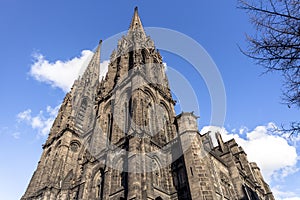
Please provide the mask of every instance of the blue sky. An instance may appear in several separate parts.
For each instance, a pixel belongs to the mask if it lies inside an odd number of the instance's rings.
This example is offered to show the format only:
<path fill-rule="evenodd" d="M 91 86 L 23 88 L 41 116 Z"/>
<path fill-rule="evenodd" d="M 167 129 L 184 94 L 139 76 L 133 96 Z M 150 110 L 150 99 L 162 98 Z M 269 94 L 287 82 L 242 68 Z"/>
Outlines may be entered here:
<path fill-rule="evenodd" d="M 286 136 L 270 132 L 269 128 L 273 126 L 279 126 L 299 119 L 299 109 L 289 108 L 280 101 L 282 77 L 276 73 L 261 75 L 264 70 L 239 52 L 238 45 L 246 48 L 245 33 L 254 33 L 254 29 L 250 23 L 247 14 L 237 8 L 237 0 L 221 1 L 216 0 L 206 1 L 176 1 L 162 0 L 142 1 L 137 0 L 83 1 L 59 0 L 45 1 L 29 0 L 25 1 L 17 0 L 0 0 L 0 44 L 1 86 L 0 145 L 0 158 L 2 162 L 0 169 L 0 198 L 7 200 L 20 198 L 25 190 L 41 154 L 41 145 L 45 142 L 47 131 L 64 96 L 70 82 L 69 78 L 57 78 L 59 74 L 68 73 L 69 66 L 77 66 L 90 55 L 90 51 L 94 49 L 100 38 L 104 40 L 117 33 L 127 30 L 132 16 L 134 7 L 138 6 L 143 25 L 147 27 L 163 27 L 181 32 L 192 38 L 204 47 L 216 64 L 222 76 L 226 91 L 227 101 L 227 110 L 225 122 L 222 131 L 224 137 L 234 137 L 244 146 L 249 157 L 258 162 L 278 199 L 300 199 L 299 146 L 299 138 L 288 139 Z M 194 74 L 190 64 L 185 60 L 169 52 L 161 51 L 167 65 L 177 70 L 187 78 L 196 92 L 198 97 L 200 110 L 199 129 L 208 126 L 211 113 L 209 93 L 203 80 Z M 261 149 L 267 152 L 258 156 Z M 109 59 L 104 57 L 102 61 Z"/>

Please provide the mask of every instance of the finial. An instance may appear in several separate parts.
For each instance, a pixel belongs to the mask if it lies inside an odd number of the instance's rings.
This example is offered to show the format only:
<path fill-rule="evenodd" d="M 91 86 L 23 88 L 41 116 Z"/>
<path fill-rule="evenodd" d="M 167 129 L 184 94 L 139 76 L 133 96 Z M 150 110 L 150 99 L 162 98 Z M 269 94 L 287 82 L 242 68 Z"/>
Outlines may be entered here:
<path fill-rule="evenodd" d="M 102 44 L 102 39 L 100 39 L 99 44 Z"/>
<path fill-rule="evenodd" d="M 138 7 L 136 6 L 134 10 L 136 13 L 138 11 Z"/>

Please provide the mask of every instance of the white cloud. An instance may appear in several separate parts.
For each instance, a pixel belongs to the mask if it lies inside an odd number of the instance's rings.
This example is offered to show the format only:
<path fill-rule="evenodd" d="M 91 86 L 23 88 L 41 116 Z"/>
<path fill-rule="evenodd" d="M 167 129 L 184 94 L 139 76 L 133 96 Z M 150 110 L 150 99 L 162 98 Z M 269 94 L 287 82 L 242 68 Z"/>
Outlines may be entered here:
<path fill-rule="evenodd" d="M 45 56 L 39 53 L 33 53 L 34 62 L 31 67 L 29 74 L 37 80 L 41 82 L 44 82 L 51 85 L 52 87 L 56 87 L 61 89 L 66 92 L 69 91 L 73 83 L 76 78 L 83 73 L 92 57 L 93 52 L 89 50 L 83 50 L 80 56 L 72 58 L 66 61 L 58 60 L 51 62 L 46 59 Z M 100 65 L 101 76 L 100 77 L 105 75 L 107 71 L 107 68 L 109 61 L 104 60 Z"/>
<path fill-rule="evenodd" d="M 296 194 L 294 192 L 286 191 L 284 189 L 277 185 L 278 186 L 276 186 L 271 189 L 276 200 L 300 200 L 300 197 Z"/>
<path fill-rule="evenodd" d="M 268 130 L 275 125 L 272 123 L 270 123 L 265 126 L 257 126 L 254 130 L 250 131 L 247 128 L 243 127 L 237 132 L 240 134 L 229 133 L 225 128 L 213 127 L 204 127 L 201 131 L 202 134 L 210 130 L 213 132 L 219 131 L 222 135 L 225 142 L 233 138 L 236 140 L 239 145 L 243 147 L 246 152 L 248 156 L 249 161 L 257 163 L 261 170 L 267 182 L 274 180 L 282 179 L 287 176 L 296 172 L 299 170 L 296 166 L 298 158 L 295 146 L 290 145 L 284 135 L 281 135 L 277 133 L 273 133 Z M 244 138 L 241 137 L 240 133 L 244 133 Z"/>
<path fill-rule="evenodd" d="M 41 82 L 45 82 L 51 85 L 51 86 L 60 88 L 64 90 L 64 91 L 68 91 L 76 78 L 78 77 L 82 67 L 86 67 L 92 55 L 92 52 L 88 50 L 82 50 L 80 57 L 75 57 L 69 60 L 65 61 L 58 60 L 54 62 L 48 61 L 42 54 L 38 53 L 33 53 L 34 62 L 31 67 L 30 71 L 30 75 L 34 77 L 37 80 Z"/>
<path fill-rule="evenodd" d="M 34 62 L 31 66 L 29 74 L 33 77 L 38 81 L 43 82 L 49 84 L 53 87 L 56 87 L 61 89 L 65 92 L 69 91 L 75 80 L 81 75 L 82 75 L 93 55 L 93 52 L 89 50 L 83 50 L 80 55 L 80 56 L 72 58 L 66 61 L 58 60 L 51 62 L 45 58 L 45 56 L 39 53 L 33 53 Z M 31 108 L 21 112 L 17 116 L 18 123 L 25 122 L 31 126 L 31 128 L 37 130 L 39 135 L 44 136 L 48 134 L 50 129 L 57 114 L 57 112 L 60 106 L 53 108 L 48 105 L 45 111 L 41 110 L 37 115 L 33 116 Z M 108 70 L 109 60 L 104 60 L 100 65 L 100 79 L 102 79 L 106 74 Z M 13 136 L 16 138 L 19 138 L 19 133 L 16 132 Z"/>
<path fill-rule="evenodd" d="M 240 129 L 236 129 L 230 133 L 224 128 L 217 127 L 211 126 L 207 126 L 202 129 L 200 133 L 203 134 L 211 130 L 214 145 L 218 145 L 214 136 L 214 132 L 220 132 L 224 141 L 227 141 L 234 138 L 240 146 L 242 146 L 246 153 L 250 162 L 256 162 L 260 168 L 263 175 L 265 179 L 268 183 L 275 183 L 279 182 L 284 183 L 284 179 L 288 176 L 295 173 L 300 170 L 297 166 L 297 162 L 299 157 L 296 151 L 296 147 L 289 144 L 288 142 L 289 138 L 288 135 L 270 131 L 270 129 L 276 128 L 276 125 L 273 123 L 269 123 L 264 126 L 257 126 L 254 130 L 250 130 L 246 127 L 241 127 Z M 284 189 L 279 185 L 271 188 L 276 200 L 300 200 L 299 196 L 293 192 L 288 191 Z"/>
<path fill-rule="evenodd" d="M 273 179 L 281 181 L 285 179 L 284 178 L 288 176 L 289 175 L 294 174 L 300 170 L 297 166 L 293 165 L 294 166 L 287 166 L 279 170 L 275 171 L 273 175 L 272 174 L 273 178 Z"/>
<path fill-rule="evenodd" d="M 30 120 L 31 116 L 31 109 L 28 109 L 18 114 L 17 117 L 18 121 L 26 121 Z"/>
<path fill-rule="evenodd" d="M 249 131 L 247 127 L 243 126 L 239 129 L 239 134 L 242 135 Z"/>
<path fill-rule="evenodd" d="M 48 134 L 55 118 L 60 107 L 60 105 L 59 105 L 54 108 L 50 107 L 52 106 L 47 106 L 46 111 L 40 111 L 37 115 L 33 116 L 32 113 L 31 109 L 28 109 L 24 111 L 19 113 L 17 116 L 17 120 L 19 123 L 24 122 L 30 125 L 32 129 L 37 130 L 38 134 L 38 135 L 45 136 Z M 19 138 L 19 134 L 17 134 L 12 136 L 16 137 Z"/>

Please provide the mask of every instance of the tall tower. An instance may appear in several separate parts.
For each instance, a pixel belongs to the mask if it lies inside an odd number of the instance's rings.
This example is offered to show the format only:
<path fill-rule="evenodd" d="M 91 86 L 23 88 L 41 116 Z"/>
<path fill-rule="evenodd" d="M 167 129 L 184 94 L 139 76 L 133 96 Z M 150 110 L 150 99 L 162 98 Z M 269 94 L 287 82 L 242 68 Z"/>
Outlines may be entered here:
<path fill-rule="evenodd" d="M 96 102 L 95 99 L 99 85 L 99 73 L 101 40 L 84 74 L 75 81 L 71 90 L 65 97 L 60 109 L 51 129 L 47 140 L 43 146 L 43 151 L 36 170 L 33 175 L 23 199 L 64 199 L 64 196 L 68 196 L 69 191 L 65 190 L 74 178 L 74 176 L 80 173 L 81 169 L 80 162 L 80 155 L 78 152 L 82 147 L 82 139 L 85 134 L 92 131 L 96 113 L 94 106 Z"/>
<path fill-rule="evenodd" d="M 101 40 L 84 74 L 76 80 L 70 92 L 66 95 L 46 142 L 43 146 L 43 153 L 22 200 L 29 200 L 67 200 L 71 199 L 82 200 L 119 200 L 132 199 L 173 200 L 242 199 L 274 199 L 268 186 L 264 181 L 256 164 L 248 162 L 245 152 L 233 140 L 223 143 L 221 136 L 217 134 L 219 145 L 215 148 L 208 133 L 200 136 L 197 124 L 197 117 L 192 113 L 182 113 L 176 116 L 174 109 L 175 102 L 172 97 L 161 56 L 150 37 L 146 35 L 136 8 L 127 34 L 120 39 L 116 49 L 112 52 L 106 78 L 99 82 Z"/>

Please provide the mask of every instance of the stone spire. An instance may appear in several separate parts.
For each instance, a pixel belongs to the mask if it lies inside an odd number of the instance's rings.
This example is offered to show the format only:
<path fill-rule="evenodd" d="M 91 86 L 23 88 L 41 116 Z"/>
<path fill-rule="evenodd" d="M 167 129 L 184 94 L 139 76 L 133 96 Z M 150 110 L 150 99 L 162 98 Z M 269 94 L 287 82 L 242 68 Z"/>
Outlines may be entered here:
<path fill-rule="evenodd" d="M 93 108 L 92 108 L 95 102 L 96 95 L 98 91 L 100 80 L 99 82 L 100 72 L 100 60 L 102 40 L 101 39 L 95 51 L 93 56 L 84 72 L 82 76 L 75 81 L 71 91 L 72 101 L 72 111 L 70 123 L 73 123 L 79 132 L 83 132 L 92 128 L 92 123 L 87 123 L 87 120 L 89 120 L 89 116 L 95 115 Z"/>
<path fill-rule="evenodd" d="M 77 127 L 73 124 L 82 125 L 86 119 L 82 116 L 89 114 L 90 116 L 94 114 L 91 106 L 83 107 L 85 103 L 88 104 L 93 105 L 94 100 L 98 89 L 99 84 L 100 68 L 100 56 L 102 39 L 96 49 L 94 54 L 85 71 L 82 76 L 75 80 L 70 92 L 67 93 L 61 106 L 57 116 L 50 131 L 49 136 L 44 146 L 50 145 L 53 141 L 53 139 L 58 136 L 56 135 L 68 127 Z M 92 128 L 83 126 L 79 129 L 86 128 Z"/>
<path fill-rule="evenodd" d="M 81 78 L 81 81 L 87 82 L 88 81 L 92 82 L 90 86 L 94 86 L 94 85 L 99 83 L 100 69 L 100 60 L 101 50 L 102 40 L 100 40 L 98 45 L 93 56 L 86 69 L 84 73 Z"/>
<path fill-rule="evenodd" d="M 161 56 L 159 52 L 155 47 L 154 43 L 150 36 L 147 36 L 142 24 L 141 20 L 139 16 L 137 7 L 136 6 L 129 28 L 128 33 L 121 38 L 118 43 L 117 49 L 112 52 L 110 59 L 110 63 L 108 67 L 108 72 L 105 79 L 104 83 L 102 83 L 100 92 L 102 96 L 106 95 L 125 79 L 131 79 L 134 71 L 142 73 L 145 78 L 150 83 L 160 88 L 165 95 L 169 100 L 173 102 L 171 95 L 169 86 Z"/>
<path fill-rule="evenodd" d="M 131 33 L 136 31 L 141 32 L 145 35 L 146 35 L 144 30 L 143 27 L 141 20 L 138 13 L 138 7 L 135 7 L 134 14 L 132 18 L 132 19 L 129 29 L 128 33 L 130 34 Z"/>
<path fill-rule="evenodd" d="M 102 40 L 100 40 L 98 45 L 95 51 L 93 56 L 83 74 L 76 80 L 75 80 L 73 85 L 71 89 L 72 96 L 83 95 L 83 90 L 87 89 L 87 87 L 97 87 L 99 83 L 100 71 L 100 60 L 101 50 Z"/>

